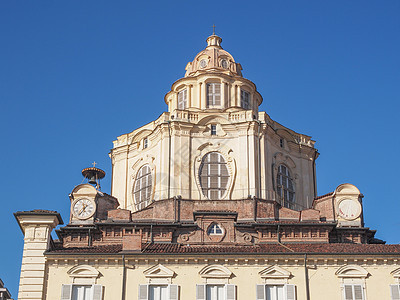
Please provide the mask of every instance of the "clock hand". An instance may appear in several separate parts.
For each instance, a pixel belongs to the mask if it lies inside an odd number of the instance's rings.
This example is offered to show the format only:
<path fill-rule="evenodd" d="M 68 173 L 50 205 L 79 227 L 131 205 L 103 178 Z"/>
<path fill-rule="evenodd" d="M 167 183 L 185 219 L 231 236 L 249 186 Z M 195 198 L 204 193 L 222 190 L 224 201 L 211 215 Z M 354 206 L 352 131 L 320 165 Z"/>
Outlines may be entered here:
<path fill-rule="evenodd" d="M 79 216 L 82 212 L 84 212 L 87 206 L 87 204 L 86 206 L 83 202 L 82 205 L 82 207 L 78 213 Z"/>

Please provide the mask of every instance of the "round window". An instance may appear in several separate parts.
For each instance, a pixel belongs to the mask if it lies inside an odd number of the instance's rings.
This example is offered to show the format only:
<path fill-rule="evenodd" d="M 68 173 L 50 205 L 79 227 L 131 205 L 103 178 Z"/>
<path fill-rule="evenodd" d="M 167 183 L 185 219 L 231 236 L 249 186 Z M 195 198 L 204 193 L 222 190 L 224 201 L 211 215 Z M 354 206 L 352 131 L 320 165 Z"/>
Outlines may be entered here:
<path fill-rule="evenodd" d="M 200 66 L 201 68 L 205 68 L 207 66 L 208 62 L 206 59 L 202 59 L 200 62 Z"/>

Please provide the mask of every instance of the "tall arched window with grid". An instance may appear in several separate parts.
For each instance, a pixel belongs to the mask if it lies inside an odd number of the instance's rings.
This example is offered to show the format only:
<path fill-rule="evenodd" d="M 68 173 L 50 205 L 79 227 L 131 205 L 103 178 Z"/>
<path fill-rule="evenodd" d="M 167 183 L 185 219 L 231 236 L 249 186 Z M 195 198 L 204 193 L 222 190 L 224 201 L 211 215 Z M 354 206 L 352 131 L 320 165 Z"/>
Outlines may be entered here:
<path fill-rule="evenodd" d="M 136 176 L 133 192 L 135 205 L 135 209 L 138 210 L 142 209 L 150 204 L 152 187 L 152 180 L 151 169 L 149 165 L 143 165 L 139 170 Z"/>
<path fill-rule="evenodd" d="M 224 158 L 220 153 L 216 152 L 210 152 L 203 157 L 199 172 L 200 178 L 200 183 L 202 191 L 205 196 L 210 199 L 221 199 L 226 192 L 227 186 L 229 179 L 229 174 L 228 170 L 227 165 Z"/>
<path fill-rule="evenodd" d="M 291 177 L 289 169 L 285 165 L 281 164 L 278 168 L 277 179 L 277 193 L 280 199 L 283 206 L 291 209 L 295 209 L 295 188 L 294 186 L 292 177 Z"/>

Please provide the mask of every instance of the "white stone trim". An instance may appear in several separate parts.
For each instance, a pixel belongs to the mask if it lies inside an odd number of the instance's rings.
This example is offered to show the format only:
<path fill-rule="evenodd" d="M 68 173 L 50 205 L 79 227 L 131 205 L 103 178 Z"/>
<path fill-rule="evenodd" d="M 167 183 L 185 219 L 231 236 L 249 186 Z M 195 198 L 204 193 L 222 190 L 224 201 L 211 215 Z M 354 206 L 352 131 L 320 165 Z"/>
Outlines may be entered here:
<path fill-rule="evenodd" d="M 226 187 L 226 191 L 219 200 L 230 199 L 233 191 L 233 187 L 236 177 L 236 162 L 232 154 L 233 150 L 226 146 L 219 143 L 214 144 L 210 143 L 205 143 L 198 148 L 197 154 L 194 160 L 193 168 L 196 185 L 198 189 L 199 195 L 200 200 L 209 200 L 203 193 L 201 188 L 199 175 L 201 165 L 203 157 L 209 153 L 213 152 L 217 152 L 222 155 L 226 163 L 229 175 L 229 179 Z"/>
<path fill-rule="evenodd" d="M 93 267 L 88 265 L 76 265 L 67 271 L 67 273 L 71 279 L 71 283 L 74 284 L 89 284 L 93 285 L 97 283 L 96 282 L 97 278 L 101 275 L 100 272 Z"/>
<path fill-rule="evenodd" d="M 148 279 L 148 283 L 151 284 L 171 284 L 173 278 L 175 274 L 175 272 L 168 268 L 160 264 L 159 264 L 149 268 L 144 271 L 143 272 L 144 276 Z"/>

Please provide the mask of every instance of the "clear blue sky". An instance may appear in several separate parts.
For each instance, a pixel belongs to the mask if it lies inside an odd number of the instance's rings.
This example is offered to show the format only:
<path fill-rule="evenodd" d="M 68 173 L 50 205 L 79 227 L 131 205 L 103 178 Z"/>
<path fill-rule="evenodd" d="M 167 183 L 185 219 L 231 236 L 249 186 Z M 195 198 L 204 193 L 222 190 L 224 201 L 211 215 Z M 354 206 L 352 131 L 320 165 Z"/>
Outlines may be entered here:
<path fill-rule="evenodd" d="M 16 299 L 23 244 L 23 237 L 12 213 L 20 210 L 47 209 L 60 211 L 65 222 L 69 220 L 69 192 L 83 180 L 79 171 L 95 160 L 108 174 L 102 185 L 105 192 L 110 192 L 110 161 L 108 153 L 114 139 L 156 118 L 167 109 L 163 98 L 173 82 L 183 76 L 186 63 L 205 47 L 205 39 L 212 33 L 212 24 L 216 24 L 216 31 L 223 39 L 222 46 L 242 64 L 244 76 L 255 82 L 265 101 L 259 109 L 265 111 L 275 120 L 296 131 L 313 136 L 321 154 L 317 162 L 318 194 L 332 192 L 340 183 L 354 183 L 364 195 L 364 214 L 367 227 L 378 230 L 376 236 L 390 243 L 400 243 L 399 197 L 399 160 L 400 58 L 400 0 L 374 1 L 171 1 L 39 1 L 5 0 L 0 2 L 0 47 L 1 209 L 1 241 L 0 276 Z"/>

